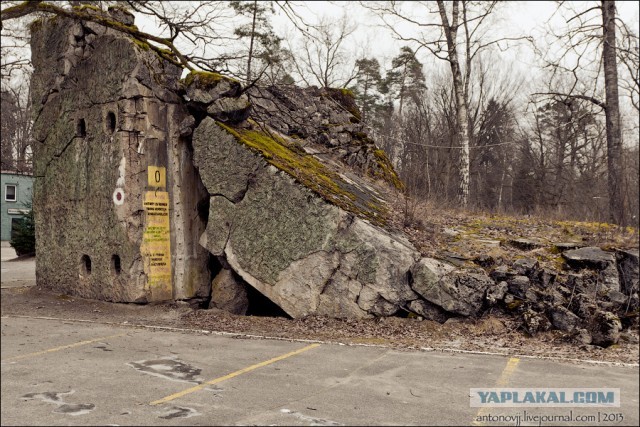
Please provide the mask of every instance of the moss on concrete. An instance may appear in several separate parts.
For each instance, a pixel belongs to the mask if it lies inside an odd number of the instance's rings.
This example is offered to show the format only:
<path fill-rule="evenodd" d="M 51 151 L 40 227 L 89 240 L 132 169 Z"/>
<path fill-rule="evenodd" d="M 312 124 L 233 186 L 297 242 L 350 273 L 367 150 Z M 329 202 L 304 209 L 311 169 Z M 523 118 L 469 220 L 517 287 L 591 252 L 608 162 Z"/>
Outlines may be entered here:
<path fill-rule="evenodd" d="M 146 42 L 138 39 L 134 37 L 131 38 L 135 45 L 142 49 L 142 50 L 147 51 L 151 49 L 150 45 Z"/>
<path fill-rule="evenodd" d="M 351 120 L 354 124 L 360 122 L 362 118 L 361 113 L 356 103 L 354 94 L 351 90 L 347 89 L 325 88 L 326 94 L 331 98 L 337 102 L 347 111 L 353 116 Z"/>
<path fill-rule="evenodd" d="M 396 188 L 400 190 L 404 189 L 404 184 L 398 176 L 386 154 L 382 149 L 377 149 L 373 152 L 380 170 L 378 173 L 378 177 L 391 184 Z"/>
<path fill-rule="evenodd" d="M 99 7 L 94 5 L 86 4 L 82 4 L 77 6 L 72 6 L 72 9 L 76 11 L 86 12 L 87 11 L 92 11 L 100 13 L 104 13 L 104 11 Z"/>
<path fill-rule="evenodd" d="M 262 156 L 268 163 L 285 172 L 328 202 L 354 214 L 380 225 L 385 224 L 387 217 L 387 208 L 380 200 L 360 192 L 356 188 L 345 181 L 335 172 L 328 168 L 313 156 L 309 154 L 294 140 L 288 140 L 278 135 L 265 133 L 261 131 L 242 129 L 236 129 L 217 121 L 216 124 L 232 135 L 240 143 L 250 148 Z"/>
<path fill-rule="evenodd" d="M 236 80 L 220 74 L 214 72 L 200 71 L 192 71 L 184 78 L 184 83 L 186 86 L 190 86 L 194 84 L 199 88 L 205 90 L 210 89 L 218 85 L 220 82 L 225 80 L 231 82 L 238 84 L 239 82 Z"/>
<path fill-rule="evenodd" d="M 30 32 L 34 32 L 39 30 L 42 26 L 44 22 L 44 18 L 40 17 L 32 21 L 29 25 Z"/>

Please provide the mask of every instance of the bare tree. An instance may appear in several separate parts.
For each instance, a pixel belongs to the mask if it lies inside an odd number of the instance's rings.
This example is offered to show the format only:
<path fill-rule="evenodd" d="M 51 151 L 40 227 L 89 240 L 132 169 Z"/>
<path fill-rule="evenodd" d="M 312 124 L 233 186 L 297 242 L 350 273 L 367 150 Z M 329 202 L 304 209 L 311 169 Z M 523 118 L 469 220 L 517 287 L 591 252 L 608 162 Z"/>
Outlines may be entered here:
<path fill-rule="evenodd" d="M 459 159 L 459 185 L 458 198 L 461 205 L 466 206 L 469 200 L 470 164 L 470 142 L 472 138 L 469 114 L 469 98 L 471 77 L 475 60 L 481 52 L 491 47 L 506 48 L 505 42 L 523 39 L 520 37 L 488 37 L 487 30 L 490 16 L 499 2 L 494 1 L 488 2 L 457 1 L 446 2 L 438 0 L 435 9 L 430 2 L 410 2 L 406 3 L 390 1 L 382 4 L 361 3 L 366 7 L 375 12 L 381 17 L 388 28 L 401 40 L 414 43 L 421 49 L 428 50 L 437 58 L 447 62 L 450 67 L 456 114 L 455 133 L 460 152 Z M 418 36 L 408 35 L 399 29 L 408 25 L 419 30 Z"/>
<path fill-rule="evenodd" d="M 0 133 L 2 150 L 1 155 L 1 166 L 2 170 L 8 170 L 20 173 L 30 173 L 32 169 L 32 151 L 31 130 L 32 126 L 31 113 L 31 98 L 28 92 L 29 85 L 17 85 L 13 87 L 6 84 L 0 93 L 1 109 L 2 109 L 1 120 L 1 129 Z"/>
<path fill-rule="evenodd" d="M 607 147 L 608 193 L 610 209 L 608 218 L 610 222 L 621 225 L 626 223 L 627 210 L 625 204 L 624 179 L 623 166 L 618 71 L 618 56 L 624 54 L 626 66 L 631 67 L 631 75 L 634 76 L 633 66 L 634 54 L 632 47 L 619 52 L 617 46 L 617 22 L 615 1 L 604 0 L 584 10 L 578 11 L 574 9 L 573 4 L 566 6 L 570 15 L 566 20 L 567 29 L 555 38 L 566 47 L 559 57 L 547 57 L 547 67 L 552 70 L 549 91 L 535 94 L 551 97 L 560 102 L 565 102 L 569 99 L 586 100 L 601 109 L 605 114 Z M 571 80 L 569 85 L 563 89 L 559 88 L 557 78 L 569 75 Z M 637 90 L 637 81 L 630 85 L 632 102 L 634 86 Z"/>
<path fill-rule="evenodd" d="M 27 22 L 28 18 L 18 18 L 6 23 L 2 22 L 2 43 L 0 43 L 0 72 L 3 85 L 13 80 L 20 78 L 23 71 L 28 70 L 30 66 L 29 37 Z M 7 2 L 2 5 L 9 3 Z"/>
<path fill-rule="evenodd" d="M 621 65 L 623 77 L 619 81 L 620 88 L 629 99 L 636 113 L 640 113 L 640 50 L 639 35 L 632 32 L 630 28 L 621 21 L 616 21 L 619 25 L 620 34 L 619 43 L 616 39 L 617 55 Z"/>
<path fill-rule="evenodd" d="M 357 72 L 353 55 L 346 52 L 345 43 L 355 30 L 355 26 L 351 24 L 345 14 L 337 23 L 332 21 L 327 17 L 322 17 L 317 25 L 309 25 L 308 30 L 303 32 L 303 44 L 296 49 L 289 47 L 292 52 L 298 52 L 293 61 L 297 75 L 308 85 L 316 84 L 322 87 L 335 87 L 346 88 L 356 76 Z"/>
<path fill-rule="evenodd" d="M 617 224 L 626 224 L 623 187 L 622 160 L 622 147 L 618 84 L 618 76 L 616 52 L 616 10 L 614 1 L 602 1 L 603 43 L 602 51 L 604 72 L 606 105 L 605 112 L 606 121 L 607 141 L 608 187 L 611 208 L 609 220 Z"/>
<path fill-rule="evenodd" d="M 469 195 L 470 165 L 469 156 L 469 144 L 470 138 L 468 108 L 468 84 L 471 71 L 471 55 L 467 52 L 464 81 L 458 53 L 458 35 L 460 12 L 458 1 L 452 1 L 451 22 L 449 22 L 445 5 L 442 0 L 438 0 L 437 3 L 447 47 L 447 59 L 450 65 L 453 85 L 456 102 L 457 126 L 458 140 L 461 146 L 460 165 L 460 201 L 463 206 L 467 206 Z M 463 22 L 467 37 L 467 51 L 470 52 L 468 23 L 466 19 L 466 4 L 462 1 Z"/>
<path fill-rule="evenodd" d="M 224 24 L 232 15 L 228 5 L 217 2 L 171 2 L 149 1 L 103 2 L 61 2 L 26 1 L 21 3 L 11 2 L 3 2 L 3 7 L 0 13 L 0 22 L 3 30 L 8 23 L 20 18 L 53 15 L 93 22 L 126 34 L 148 44 L 150 48 L 170 61 L 192 71 L 196 67 L 208 70 L 224 69 L 230 57 L 210 48 L 235 39 L 232 35 L 221 33 L 220 28 L 227 28 Z M 158 25 L 158 34 L 153 34 L 142 31 L 136 26 L 123 24 L 114 20 L 105 11 L 99 12 L 102 7 L 112 10 L 121 9 L 129 9 L 153 18 Z M 89 5 L 81 3 L 97 3 Z"/>

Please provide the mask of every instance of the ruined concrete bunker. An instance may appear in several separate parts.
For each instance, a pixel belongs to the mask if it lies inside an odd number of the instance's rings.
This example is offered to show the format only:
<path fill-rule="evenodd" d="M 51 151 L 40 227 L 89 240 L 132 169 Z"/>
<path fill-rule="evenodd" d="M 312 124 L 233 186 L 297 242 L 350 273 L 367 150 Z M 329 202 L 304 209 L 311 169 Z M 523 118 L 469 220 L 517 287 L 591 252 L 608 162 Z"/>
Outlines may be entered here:
<path fill-rule="evenodd" d="M 389 195 L 397 195 L 402 185 L 387 158 L 369 137 L 349 91 L 334 89 L 276 87 L 243 89 L 237 81 L 218 74 L 193 71 L 187 74 L 171 57 L 128 35 L 91 22 L 58 17 L 34 22 L 32 29 L 34 136 L 35 198 L 37 253 L 37 285 L 81 297 L 120 302 L 145 302 L 212 298 L 212 305 L 242 313 L 236 302 L 246 298 L 246 289 L 255 289 L 294 318 L 314 314 L 342 317 L 389 316 L 406 309 L 418 313 L 444 309 L 471 316 L 480 310 L 484 290 L 493 283 L 485 276 L 465 276 L 463 283 L 435 260 L 423 259 L 405 237 L 386 229 Z M 437 289 L 429 285 L 445 274 L 454 279 Z M 126 15 L 121 25 L 132 25 L 132 16 Z"/>

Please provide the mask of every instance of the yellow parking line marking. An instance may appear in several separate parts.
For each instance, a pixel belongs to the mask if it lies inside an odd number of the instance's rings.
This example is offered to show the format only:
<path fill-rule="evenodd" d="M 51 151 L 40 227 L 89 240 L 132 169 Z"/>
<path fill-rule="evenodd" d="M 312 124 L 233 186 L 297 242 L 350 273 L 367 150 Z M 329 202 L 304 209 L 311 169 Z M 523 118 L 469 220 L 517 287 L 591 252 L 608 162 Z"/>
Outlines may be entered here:
<path fill-rule="evenodd" d="M 504 386 L 508 384 L 510 378 L 515 371 L 521 359 L 513 357 L 514 358 L 510 358 L 500 377 L 499 378 L 496 383 L 496 386 Z"/>
<path fill-rule="evenodd" d="M 497 381 L 496 382 L 496 387 L 503 387 L 507 385 L 511 377 L 515 372 L 520 361 L 520 359 L 515 357 L 510 358 Z M 476 420 L 480 417 L 486 414 L 491 409 L 487 407 L 481 407 L 474 418 L 474 420 L 470 423 L 475 426 L 479 426 L 486 425 L 482 422 Z"/>
<path fill-rule="evenodd" d="M 321 345 L 316 343 L 285 354 L 250 366 L 231 373 L 226 375 L 206 382 L 158 400 L 151 402 L 150 405 L 156 405 L 170 401 L 202 389 L 209 385 L 213 385 L 240 375 L 279 361 L 304 352 L 320 346 Z"/>
<path fill-rule="evenodd" d="M 118 337 L 125 335 L 125 333 L 119 334 L 97 338 L 95 339 L 83 341 L 72 344 L 57 347 L 46 350 L 12 357 L 1 360 L 4 362 L 21 359 L 29 357 L 37 356 L 58 351 L 71 348 L 77 347 L 88 344 L 105 340 Z"/>

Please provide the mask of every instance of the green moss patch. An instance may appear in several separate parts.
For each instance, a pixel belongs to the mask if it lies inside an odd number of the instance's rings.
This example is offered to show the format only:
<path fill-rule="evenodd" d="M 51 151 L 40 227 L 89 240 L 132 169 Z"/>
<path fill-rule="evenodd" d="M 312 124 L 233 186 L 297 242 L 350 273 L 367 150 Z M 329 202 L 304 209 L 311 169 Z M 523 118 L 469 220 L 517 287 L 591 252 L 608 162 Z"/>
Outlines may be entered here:
<path fill-rule="evenodd" d="M 361 113 L 355 101 L 355 97 L 352 91 L 345 89 L 325 88 L 326 94 L 328 96 L 340 104 L 347 111 L 353 116 L 351 121 L 354 123 L 357 123 L 361 121 Z"/>
<path fill-rule="evenodd" d="M 207 90 L 215 87 L 222 81 L 227 81 L 232 83 L 235 85 L 241 84 L 236 80 L 222 75 L 217 73 L 212 72 L 200 71 L 192 71 L 184 78 L 184 83 L 187 87 L 195 84 L 199 89 Z"/>
<path fill-rule="evenodd" d="M 181 67 L 184 65 L 178 62 L 178 58 L 174 52 L 169 49 L 159 48 L 155 48 L 157 49 L 154 49 L 160 57 Z"/>
<path fill-rule="evenodd" d="M 94 5 L 88 4 L 83 4 L 76 6 L 72 6 L 72 9 L 78 11 L 84 12 L 91 11 L 96 12 L 101 14 L 105 12 L 99 7 Z"/>
<path fill-rule="evenodd" d="M 32 33 L 39 30 L 43 25 L 44 21 L 44 18 L 41 17 L 34 20 L 29 24 L 29 28 Z"/>
<path fill-rule="evenodd" d="M 375 175 L 387 182 L 391 184 L 396 188 L 400 190 L 404 189 L 404 184 L 398 176 L 386 154 L 383 150 L 377 149 L 373 151 L 379 168 L 379 172 Z"/>
<path fill-rule="evenodd" d="M 268 163 L 285 172 L 330 203 L 379 225 L 383 225 L 387 221 L 388 212 L 382 201 L 369 194 L 364 193 L 355 186 L 347 182 L 336 173 L 328 168 L 313 156 L 309 154 L 295 141 L 286 139 L 278 135 L 267 133 L 262 131 L 232 128 L 220 122 L 215 123 L 229 133 L 240 143 L 248 147 L 262 156 Z"/>
<path fill-rule="evenodd" d="M 150 45 L 146 42 L 138 39 L 134 37 L 131 38 L 135 45 L 142 49 L 143 50 L 147 51 L 151 49 Z"/>
<path fill-rule="evenodd" d="M 156 46 L 152 46 L 147 42 L 132 36 L 131 39 L 135 45 L 139 48 L 144 51 L 151 51 L 155 53 L 162 59 L 170 62 L 176 65 L 181 67 L 183 66 L 178 60 L 177 56 L 170 49 L 160 48 Z"/>

